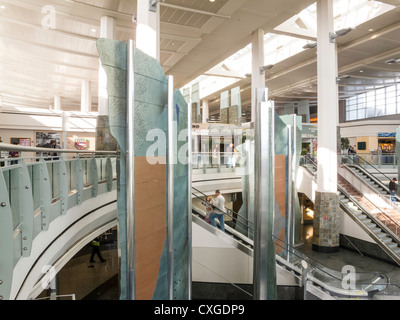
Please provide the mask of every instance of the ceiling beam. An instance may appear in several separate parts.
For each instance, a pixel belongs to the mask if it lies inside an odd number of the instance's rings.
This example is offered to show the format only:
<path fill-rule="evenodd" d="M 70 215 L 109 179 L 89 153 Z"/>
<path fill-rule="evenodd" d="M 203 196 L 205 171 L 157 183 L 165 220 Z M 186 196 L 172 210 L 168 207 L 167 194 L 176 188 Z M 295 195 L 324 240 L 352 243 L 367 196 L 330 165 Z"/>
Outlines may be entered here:
<path fill-rule="evenodd" d="M 232 16 L 223 15 L 206 11 L 202 10 L 199 10 L 187 7 L 175 5 L 163 2 L 159 2 L 161 6 L 185 11 L 190 12 L 196 13 L 204 15 L 226 19 L 230 19 L 231 17 Z"/>

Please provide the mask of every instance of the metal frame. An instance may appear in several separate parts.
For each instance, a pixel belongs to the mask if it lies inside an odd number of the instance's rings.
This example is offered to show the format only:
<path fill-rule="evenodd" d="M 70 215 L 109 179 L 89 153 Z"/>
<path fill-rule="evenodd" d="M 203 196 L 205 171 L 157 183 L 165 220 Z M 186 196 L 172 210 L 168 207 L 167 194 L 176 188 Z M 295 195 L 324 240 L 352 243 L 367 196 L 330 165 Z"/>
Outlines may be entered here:
<path fill-rule="evenodd" d="M 134 117 L 134 66 L 134 41 L 130 39 L 128 43 L 127 72 L 127 88 L 126 131 L 126 210 L 127 244 L 127 271 L 128 289 L 127 296 L 128 300 L 136 300 L 136 261 L 135 257 L 136 253 L 135 246 L 135 215 L 134 184 L 135 175 L 134 168 Z"/>
<path fill-rule="evenodd" d="M 188 144 L 188 166 L 187 164 L 188 172 L 188 195 L 187 193 L 188 201 L 188 232 L 187 236 L 188 246 L 188 300 L 192 300 L 192 193 L 191 189 L 192 183 L 192 151 L 193 147 L 192 142 L 192 110 L 191 103 L 188 103 L 187 112 L 187 116 Z"/>
<path fill-rule="evenodd" d="M 51 190 L 50 179 L 48 169 L 44 159 L 40 159 L 40 179 L 39 183 L 40 187 L 40 193 L 39 191 L 40 196 L 41 218 L 42 230 L 44 231 L 48 230 L 50 222 L 51 206 Z"/>
<path fill-rule="evenodd" d="M 174 98 L 173 94 L 174 90 L 173 76 L 168 76 L 168 104 L 167 109 L 168 115 L 167 119 L 168 135 L 168 148 L 167 189 L 167 248 L 168 278 L 168 296 L 169 300 L 173 300 L 174 296 L 174 246 L 173 231 L 174 227 L 173 223 L 174 219 L 174 168 L 175 162 L 174 158 L 177 156 L 176 143 L 175 144 L 177 138 L 176 127 L 174 123 Z"/>
<path fill-rule="evenodd" d="M 259 300 L 275 299 L 276 292 L 269 292 L 269 288 L 274 284 L 269 283 L 271 275 L 269 266 L 271 262 L 269 261 L 270 257 L 275 257 L 275 250 L 271 256 L 270 248 L 273 247 L 273 228 L 270 221 L 274 219 L 275 202 L 274 181 L 274 145 L 275 141 L 274 136 L 274 119 L 273 114 L 274 110 L 271 106 L 272 102 L 267 102 L 260 96 L 265 93 L 267 98 L 267 89 L 258 91 L 258 99 L 256 109 L 255 136 L 255 195 L 254 240 L 254 264 L 253 268 L 254 286 L 254 299 Z M 276 270 L 272 277 L 276 276 Z M 274 265 L 276 269 L 275 261 Z"/>

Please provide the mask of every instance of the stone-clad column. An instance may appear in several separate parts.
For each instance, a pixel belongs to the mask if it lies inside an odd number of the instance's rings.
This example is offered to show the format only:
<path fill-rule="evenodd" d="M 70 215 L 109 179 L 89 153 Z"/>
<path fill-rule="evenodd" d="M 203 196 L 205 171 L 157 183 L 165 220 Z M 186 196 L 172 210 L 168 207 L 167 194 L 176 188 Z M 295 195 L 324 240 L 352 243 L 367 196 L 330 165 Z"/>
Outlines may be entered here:
<path fill-rule="evenodd" d="M 318 147 L 317 161 L 318 163 L 317 179 L 318 185 L 316 193 L 314 223 L 314 228 L 313 249 L 317 251 L 326 252 L 335 252 L 339 250 L 339 203 L 337 189 L 337 133 L 338 111 L 338 92 L 336 80 L 337 76 L 337 53 L 336 44 L 330 40 L 330 33 L 334 33 L 333 14 L 333 0 L 319 0 L 317 4 L 318 46 Z"/>
<path fill-rule="evenodd" d="M 315 210 L 314 220 L 313 224 L 314 228 L 313 241 L 312 246 L 313 250 L 328 253 L 337 252 L 339 248 L 339 230 L 340 226 L 339 213 L 340 208 L 339 205 L 339 197 L 337 193 L 320 192 L 316 191 L 314 208 Z"/>

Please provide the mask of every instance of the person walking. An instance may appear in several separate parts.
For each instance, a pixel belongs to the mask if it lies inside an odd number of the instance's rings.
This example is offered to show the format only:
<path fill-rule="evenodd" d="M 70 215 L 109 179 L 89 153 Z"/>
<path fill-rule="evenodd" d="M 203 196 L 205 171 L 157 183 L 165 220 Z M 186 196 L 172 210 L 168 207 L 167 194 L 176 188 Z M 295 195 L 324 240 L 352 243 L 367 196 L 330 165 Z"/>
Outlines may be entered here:
<path fill-rule="evenodd" d="M 103 258 L 100 251 L 100 237 L 96 237 L 91 243 L 92 249 L 92 251 L 90 259 L 90 263 L 91 263 L 95 262 L 94 257 L 96 255 L 98 256 L 101 262 L 105 262 L 107 260 Z"/>
<path fill-rule="evenodd" d="M 389 188 L 391 197 L 391 201 L 396 201 L 395 194 L 396 196 L 396 188 L 397 184 L 396 183 L 397 179 L 395 178 L 394 178 L 390 181 L 389 186 Z"/>
<path fill-rule="evenodd" d="M 224 221 L 225 207 L 225 198 L 221 195 L 220 190 L 216 190 L 215 193 L 216 197 L 214 200 L 214 209 L 212 213 L 210 214 L 210 218 L 211 224 L 215 227 L 216 227 L 216 223 L 215 219 L 218 219 L 220 223 L 220 227 L 221 231 L 225 231 Z"/>

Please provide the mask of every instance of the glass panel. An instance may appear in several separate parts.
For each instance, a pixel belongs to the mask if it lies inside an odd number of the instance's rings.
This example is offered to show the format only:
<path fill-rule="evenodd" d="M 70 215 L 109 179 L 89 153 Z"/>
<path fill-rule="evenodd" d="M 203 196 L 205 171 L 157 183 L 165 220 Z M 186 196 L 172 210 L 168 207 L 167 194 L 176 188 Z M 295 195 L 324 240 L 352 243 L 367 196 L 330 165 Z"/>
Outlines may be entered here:
<path fill-rule="evenodd" d="M 19 194 L 20 182 L 19 184 L 20 178 L 19 180 L 20 174 L 20 168 L 17 168 L 9 170 L 9 196 L 11 208 L 13 219 L 13 226 L 14 230 L 16 229 L 21 222 L 20 217 L 20 199 Z"/>
<path fill-rule="evenodd" d="M 89 185 L 91 183 L 90 166 L 90 159 L 82 159 L 82 165 L 84 182 L 84 186 Z"/>
<path fill-rule="evenodd" d="M 103 173 L 103 162 L 105 163 L 105 158 L 104 161 L 103 160 L 103 158 L 97 158 L 95 159 L 97 166 L 97 172 L 99 181 L 102 181 L 105 177 L 105 175 Z"/>
<path fill-rule="evenodd" d="M 357 118 L 360 119 L 364 119 L 366 116 L 366 109 L 362 108 L 364 109 L 358 109 Z"/>
<path fill-rule="evenodd" d="M 52 195 L 53 199 L 54 199 L 60 196 L 60 162 L 58 161 L 52 163 L 53 178 L 52 183 Z"/>
<path fill-rule="evenodd" d="M 76 174 L 77 160 L 75 159 L 70 161 L 70 166 L 69 166 L 71 171 L 70 180 L 70 191 L 78 189 L 77 188 L 77 179 Z"/>

